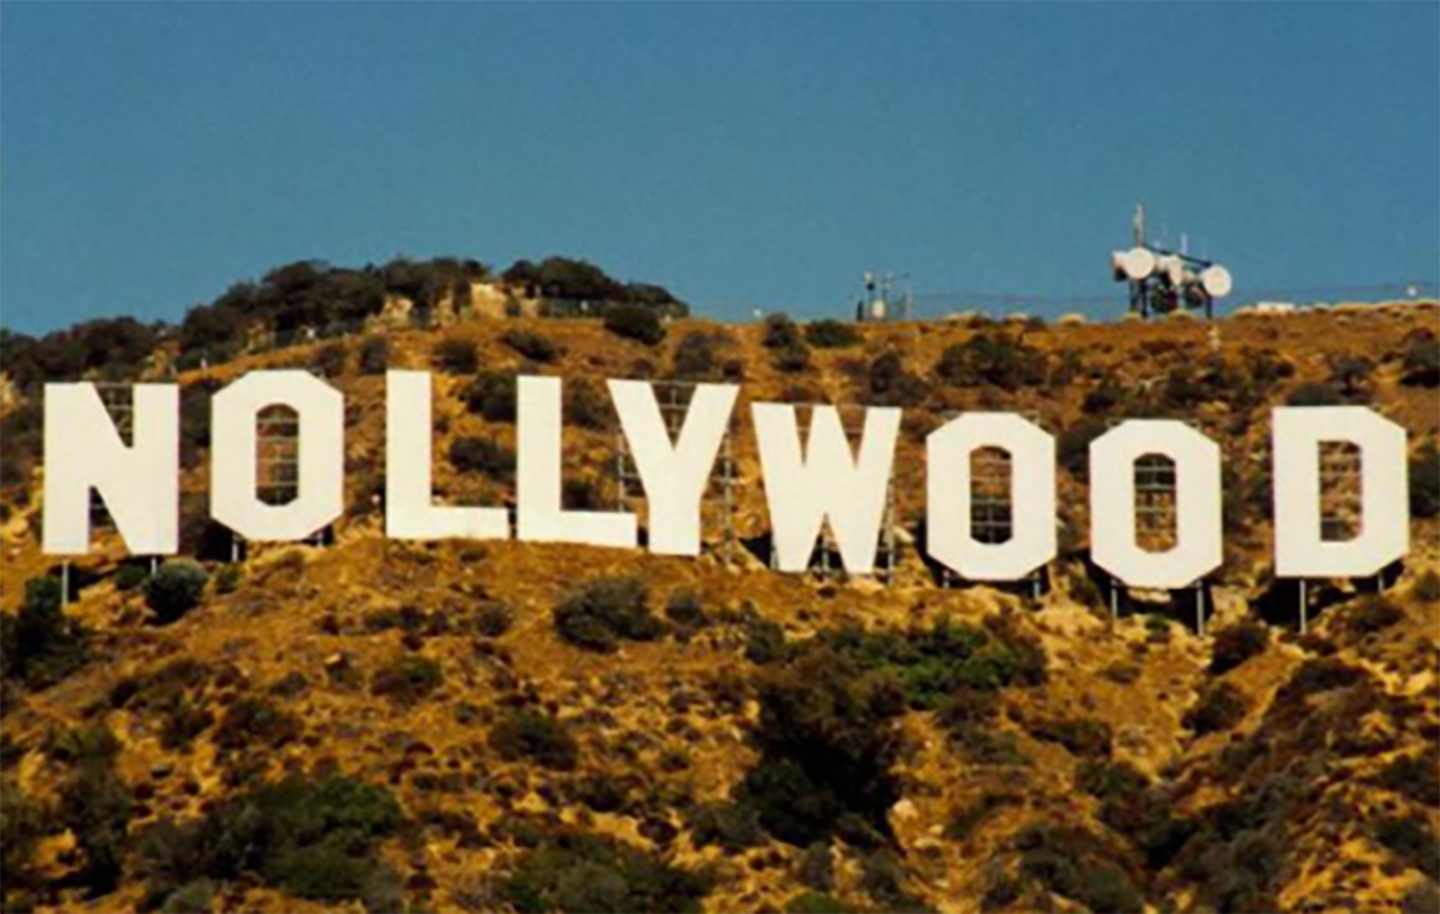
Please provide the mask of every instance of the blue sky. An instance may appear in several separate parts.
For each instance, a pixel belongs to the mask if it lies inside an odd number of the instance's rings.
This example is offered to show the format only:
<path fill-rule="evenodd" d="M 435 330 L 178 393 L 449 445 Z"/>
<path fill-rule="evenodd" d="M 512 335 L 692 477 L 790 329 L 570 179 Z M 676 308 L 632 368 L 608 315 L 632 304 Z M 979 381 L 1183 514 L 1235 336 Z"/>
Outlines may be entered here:
<path fill-rule="evenodd" d="M 495 265 L 556 252 L 591 259 L 621 278 L 662 282 L 710 316 L 740 319 L 757 306 L 805 315 L 846 312 L 865 269 L 909 271 L 919 291 L 975 289 L 1114 299 L 1096 313 L 1122 308 L 1123 290 L 1108 279 L 1108 251 L 1125 243 L 1133 202 L 1145 199 L 1153 225 L 1230 265 L 1240 290 L 1435 279 L 1440 248 L 1440 5 L 752 5 L 5 5 L 0 7 L 0 323 L 31 333 L 110 313 L 164 320 L 278 264 L 309 257 L 352 266 L 400 255 L 469 255 Z"/>

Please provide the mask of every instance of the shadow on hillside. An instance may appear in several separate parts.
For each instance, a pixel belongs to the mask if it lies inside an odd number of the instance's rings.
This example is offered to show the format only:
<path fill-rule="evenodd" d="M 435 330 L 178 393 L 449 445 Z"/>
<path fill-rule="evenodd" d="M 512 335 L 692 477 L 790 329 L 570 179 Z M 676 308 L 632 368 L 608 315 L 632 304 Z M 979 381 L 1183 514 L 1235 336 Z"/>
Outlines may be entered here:
<path fill-rule="evenodd" d="M 1213 584 L 1207 579 L 1201 579 L 1199 586 L 1178 589 L 1133 591 L 1117 580 L 1093 561 L 1090 551 L 1086 549 L 1078 554 L 1086 575 L 1102 598 L 1105 611 L 1115 608 L 1117 617 L 1122 618 L 1137 614 L 1156 615 L 1183 626 L 1193 633 L 1197 632 L 1198 618 L 1197 609 L 1203 605 L 1203 617 L 1207 626 L 1214 613 Z M 1142 591 L 1146 596 L 1138 596 Z"/>
<path fill-rule="evenodd" d="M 1306 580 L 1306 598 L 1309 622 L 1313 624 L 1323 613 L 1333 606 L 1351 601 L 1362 595 L 1381 593 L 1394 585 L 1404 573 L 1404 560 L 1398 560 L 1386 566 L 1375 577 L 1351 578 L 1348 587 L 1342 586 L 1333 580 Z M 1272 625 L 1293 628 L 1298 627 L 1299 618 L 1300 580 L 1295 578 L 1275 578 L 1263 592 L 1249 602 L 1251 614 Z"/>

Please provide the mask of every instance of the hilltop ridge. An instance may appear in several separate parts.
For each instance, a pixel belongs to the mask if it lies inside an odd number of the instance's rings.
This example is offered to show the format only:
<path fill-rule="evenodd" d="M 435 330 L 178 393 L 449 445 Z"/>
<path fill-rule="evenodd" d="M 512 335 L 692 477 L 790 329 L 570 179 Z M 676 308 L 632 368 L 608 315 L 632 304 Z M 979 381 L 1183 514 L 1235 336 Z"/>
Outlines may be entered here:
<path fill-rule="evenodd" d="M 3 738 L 5 909 L 72 910 L 565 910 L 1431 910 L 1437 897 L 1440 610 L 1440 355 L 1434 310 L 1422 308 L 1246 317 L 1101 325 L 987 320 L 869 324 L 768 322 L 727 326 L 641 307 L 595 319 L 500 311 L 426 327 L 383 320 L 336 339 L 246 347 L 197 365 L 137 352 L 134 362 L 182 386 L 182 558 L 153 576 L 108 533 L 71 570 L 73 597 L 61 611 L 53 561 L 38 552 L 38 397 L 24 384 L 3 412 Z M 710 505 L 700 559 L 514 541 L 402 543 L 382 538 L 384 368 L 433 370 L 435 495 L 457 505 L 512 502 L 515 373 L 553 374 L 565 379 L 565 496 L 572 507 L 615 505 L 616 430 L 604 378 L 743 381 L 736 410 L 734 548 Z M 1383 581 L 1317 582 L 1312 631 L 1297 633 L 1290 598 L 1270 580 L 1265 444 L 1272 405 L 1369 403 L 1410 433 L 1413 552 Z M 1178 416 L 1201 426 L 1226 455 L 1226 563 L 1211 581 L 1210 635 L 1197 636 L 1187 595 L 1129 594 L 1112 621 L 1101 575 L 1087 563 L 1086 445 L 1113 418 Z M 900 560 L 889 583 L 765 568 L 766 511 L 747 405 L 757 400 L 902 406 L 905 416 L 895 467 Z M 271 366 L 319 373 L 346 395 L 346 512 L 328 545 L 248 545 L 237 563 L 206 513 L 208 396 L 241 373 Z M 1024 588 L 944 587 L 917 545 L 923 510 L 923 437 L 953 410 L 1021 410 L 1058 437 L 1062 542 L 1037 601 Z"/>

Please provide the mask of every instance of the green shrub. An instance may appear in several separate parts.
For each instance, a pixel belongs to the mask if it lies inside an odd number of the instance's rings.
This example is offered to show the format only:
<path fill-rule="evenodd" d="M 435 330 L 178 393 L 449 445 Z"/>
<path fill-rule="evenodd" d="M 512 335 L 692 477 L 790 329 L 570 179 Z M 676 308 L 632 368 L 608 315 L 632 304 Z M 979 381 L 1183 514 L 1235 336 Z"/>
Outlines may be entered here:
<path fill-rule="evenodd" d="M 893 349 L 878 356 L 869 364 L 867 374 L 867 389 L 865 399 L 867 403 L 885 405 L 907 407 L 921 403 L 929 393 L 928 385 L 921 379 L 905 369 L 900 354 Z"/>
<path fill-rule="evenodd" d="M 386 696 L 394 700 L 405 703 L 418 702 L 433 692 L 443 683 L 444 675 L 439 663 L 427 657 L 411 655 L 404 655 L 393 660 L 377 670 L 372 678 L 371 690 L 373 694 Z"/>
<path fill-rule="evenodd" d="M 765 837 L 759 814 L 754 805 L 747 803 L 720 803 L 696 806 L 686 814 L 686 821 L 692 833 L 692 843 L 697 847 L 716 845 L 729 852 L 733 853 L 764 843 Z"/>
<path fill-rule="evenodd" d="M 605 328 L 616 335 L 648 345 L 656 345 L 666 336 L 666 330 L 657 312 L 653 308 L 641 305 L 622 304 L 608 310 L 605 316 L 604 323 Z"/>
<path fill-rule="evenodd" d="M 460 436 L 452 440 L 447 454 L 452 466 L 463 472 L 479 472 L 499 482 L 506 483 L 513 481 L 515 470 L 515 455 L 513 451 L 491 439 L 472 436 Z"/>
<path fill-rule="evenodd" d="M 799 329 L 793 321 L 786 315 L 782 313 L 775 313 L 767 316 L 764 322 L 764 333 L 762 339 L 762 346 L 771 349 L 785 349 L 804 348 L 804 343 Z"/>
<path fill-rule="evenodd" d="M 551 340 L 540 334 L 530 331 L 513 328 L 502 333 L 501 340 L 505 345 L 526 358 L 539 363 L 551 363 L 559 354 L 559 350 Z"/>
<path fill-rule="evenodd" d="M 1440 448 L 1432 440 L 1419 450 L 1408 466 L 1410 510 L 1413 517 L 1428 518 L 1440 515 Z"/>
<path fill-rule="evenodd" d="M 1347 400 L 1337 385 L 1327 382 L 1309 382 L 1299 386 L 1291 392 L 1286 401 L 1287 405 L 1295 407 L 1344 405 Z"/>
<path fill-rule="evenodd" d="M 120 566 L 114 574 L 114 584 L 117 591 L 126 592 L 136 589 L 149 578 L 149 570 L 142 562 L 128 562 Z"/>
<path fill-rule="evenodd" d="M 682 379 L 707 379 L 713 377 L 718 369 L 718 348 L 729 343 L 729 339 L 721 334 L 693 331 L 684 336 L 675 349 L 673 360 L 675 377 Z"/>
<path fill-rule="evenodd" d="M 146 601 L 158 623 L 166 624 L 176 621 L 200 603 L 208 578 L 208 573 L 197 563 L 183 559 L 165 561 L 146 584 Z"/>
<path fill-rule="evenodd" d="M 144 834 L 139 845 L 151 903 L 167 903 L 201 877 L 227 882 L 249 876 L 295 896 L 335 902 L 366 897 L 387 872 L 375 852 L 375 841 L 394 832 L 402 820 L 400 808 L 387 790 L 336 776 L 314 781 L 294 775 L 281 782 L 262 785 L 213 805 L 203 818 L 182 824 L 163 821 Z"/>
<path fill-rule="evenodd" d="M 497 601 L 487 601 L 478 609 L 475 619 L 475 628 L 482 635 L 489 637 L 499 637 L 509 630 L 513 622 L 513 614 L 509 606 Z"/>
<path fill-rule="evenodd" d="M 1182 724 L 1199 735 L 1231 729 L 1244 719 L 1249 709 L 1249 702 L 1242 692 L 1227 682 L 1221 682 L 1205 690 L 1196 705 L 1187 711 L 1182 719 Z"/>
<path fill-rule="evenodd" d="M 798 373 L 807 371 L 811 368 L 810 349 L 802 345 L 793 345 L 776 350 L 773 362 L 775 369 L 784 373 Z"/>
<path fill-rule="evenodd" d="M 113 765 L 115 750 L 101 754 L 91 754 L 75 759 L 73 771 L 62 784 L 55 820 L 63 828 L 68 828 L 74 837 L 77 848 L 82 852 L 84 862 L 76 878 L 92 897 L 109 894 L 119 886 L 127 844 L 126 832 L 132 809 L 132 797 L 129 789 L 115 772 Z M 110 736 L 111 743 L 118 748 L 118 741 Z"/>
<path fill-rule="evenodd" d="M 573 770 L 578 760 L 579 746 L 567 728 L 552 716 L 537 710 L 527 708 L 508 712 L 489 732 L 489 744 L 506 760 L 530 759 L 546 768 L 565 771 Z"/>
<path fill-rule="evenodd" d="M 384 336 L 368 336 L 362 343 L 359 350 L 359 365 L 361 373 L 367 375 L 383 374 L 387 370 L 389 362 L 389 346 L 388 341 Z"/>
<path fill-rule="evenodd" d="M 46 576 L 26 580 L 24 600 L 17 615 L 0 612 L 0 676 L 21 680 L 36 689 L 56 683 L 86 663 L 88 632 L 79 622 L 66 616 L 61 607 L 62 589 L 58 579 Z"/>
<path fill-rule="evenodd" d="M 434 348 L 433 357 L 436 366 L 448 374 L 472 374 L 479 368 L 478 351 L 473 343 L 465 339 L 450 337 L 441 340 Z"/>
<path fill-rule="evenodd" d="M 188 749 L 194 738 L 198 736 L 214 722 L 214 716 L 208 709 L 191 701 L 188 696 L 182 693 L 169 700 L 162 710 L 163 720 L 160 735 L 160 742 L 163 747 L 172 751 Z"/>
<path fill-rule="evenodd" d="M 1417 577 L 1412 587 L 1411 593 L 1416 600 L 1423 603 L 1431 603 L 1440 602 L 1440 575 L 1432 569 L 1428 569 Z"/>
<path fill-rule="evenodd" d="M 339 378 L 345 373 L 349 360 L 349 352 L 343 343 L 333 342 L 323 346 L 316 352 L 314 364 L 326 378 Z"/>
<path fill-rule="evenodd" d="M 945 826 L 944 835 L 951 840 L 963 841 L 969 838 L 976 828 L 998 810 L 1008 806 L 1020 805 L 1024 800 L 1019 794 L 1001 791 L 987 791 L 972 804 L 952 812 Z"/>
<path fill-rule="evenodd" d="M 214 734 L 214 742 L 219 749 L 226 751 L 251 749 L 274 748 L 297 739 L 302 729 L 298 719 L 266 699 L 246 697 L 232 704 L 226 709 Z"/>
<path fill-rule="evenodd" d="M 1044 354 L 1019 340 L 1000 334 L 979 334 L 962 343 L 952 345 L 945 349 L 935 367 L 936 374 L 951 385 L 966 387 L 988 385 L 1011 391 L 1027 386 L 1043 385 L 1048 375 L 1048 360 Z"/>
<path fill-rule="evenodd" d="M 1404 862 L 1420 871 L 1433 880 L 1440 880 L 1440 841 L 1424 816 L 1416 814 L 1406 817 L 1391 817 L 1380 820 L 1375 827 L 1375 837 L 1378 842 L 1398 855 Z"/>
<path fill-rule="evenodd" d="M 1015 846 L 1021 851 L 1020 870 L 1022 876 L 1039 883 L 1049 891 L 1075 900 L 1096 912 L 1141 912 L 1145 906 L 1144 899 L 1127 873 L 1110 861 L 1114 854 L 1103 842 L 1079 828 L 1038 825 L 1028 827 L 1017 836 Z"/>
<path fill-rule="evenodd" d="M 1436 777 L 1440 768 L 1440 750 L 1432 744 L 1419 754 L 1399 756 L 1391 761 L 1379 774 L 1375 780 L 1378 785 L 1401 794 L 1428 808 L 1440 808 L 1440 777 Z"/>
<path fill-rule="evenodd" d="M 1110 756 L 1113 734 L 1110 726 L 1102 721 L 1086 718 L 1071 719 L 1045 719 L 1028 723 L 1027 730 L 1035 739 L 1062 744 L 1072 755 L 1084 757 L 1106 757 Z"/>
<path fill-rule="evenodd" d="M 1383 595 L 1369 594 L 1358 599 L 1346 609 L 1341 621 L 1342 626 L 1353 635 L 1359 637 L 1385 629 L 1405 618 L 1404 612 Z"/>
<path fill-rule="evenodd" d="M 637 914 L 665 914 L 700 911 L 700 901 L 714 883 L 711 877 L 675 868 L 633 847 L 607 837 L 560 830 L 544 837 L 539 844 L 523 856 L 498 888 L 502 899 L 521 914 L 588 914 L 592 912 L 633 912 Z"/>
<path fill-rule="evenodd" d="M 564 383 L 564 411 L 566 422 L 581 427 L 593 430 L 602 430 L 611 428 L 614 423 L 614 414 L 608 397 L 602 393 L 598 385 L 586 378 L 571 379 Z M 513 390 L 510 398 L 513 404 Z"/>
<path fill-rule="evenodd" d="M 805 328 L 805 339 L 812 346 L 819 348 L 843 348 L 858 344 L 861 340 L 860 334 L 852 324 L 832 319 L 824 319 L 808 324 Z"/>
<path fill-rule="evenodd" d="M 1269 629 L 1261 623 L 1246 620 L 1223 628 L 1216 632 L 1213 640 L 1209 670 L 1211 674 L 1219 675 L 1237 667 L 1252 657 L 1264 653 L 1269 641 Z"/>
<path fill-rule="evenodd" d="M 703 627 L 708 621 L 699 597 L 693 591 L 685 590 L 672 593 L 667 600 L 664 612 L 667 619 L 679 626 L 694 629 Z"/>
<path fill-rule="evenodd" d="M 218 571 L 215 577 L 216 591 L 221 594 L 228 594 L 233 592 L 238 588 L 242 574 L 240 566 L 233 564 L 227 564 Z"/>
<path fill-rule="evenodd" d="M 786 914 L 850 914 L 854 909 L 828 894 L 815 891 L 807 891 L 794 896 L 787 902 L 784 910 Z"/>
<path fill-rule="evenodd" d="M 563 640 L 580 647 L 603 652 L 613 651 L 621 639 L 644 641 L 653 640 L 664 633 L 664 623 L 652 614 L 648 606 L 648 591 L 640 579 L 632 577 L 608 577 L 594 580 L 568 597 L 554 609 L 553 616 L 556 631 Z"/>
<path fill-rule="evenodd" d="M 756 664 L 766 664 L 783 658 L 786 653 L 787 643 L 784 629 L 779 623 L 760 617 L 752 617 L 745 622 L 746 644 L 744 654 L 746 659 Z"/>
<path fill-rule="evenodd" d="M 1429 387 L 1440 386 L 1440 342 L 1433 335 L 1415 334 L 1410 337 L 1403 357 L 1401 382 L 1407 385 Z"/>
<path fill-rule="evenodd" d="M 477 375 L 461 394 L 468 411 L 482 416 L 489 421 L 511 423 L 515 421 L 517 413 L 517 381 L 514 375 L 486 372 Z"/>

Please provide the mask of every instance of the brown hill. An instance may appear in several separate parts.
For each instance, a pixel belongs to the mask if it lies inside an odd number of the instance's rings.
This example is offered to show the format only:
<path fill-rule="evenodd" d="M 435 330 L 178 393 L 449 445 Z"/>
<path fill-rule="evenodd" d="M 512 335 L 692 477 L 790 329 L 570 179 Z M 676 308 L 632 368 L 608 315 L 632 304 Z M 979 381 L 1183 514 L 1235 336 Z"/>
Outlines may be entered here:
<path fill-rule="evenodd" d="M 207 579 L 191 607 L 180 561 L 147 582 L 110 534 L 70 570 L 77 592 L 62 614 L 52 585 L 55 562 L 39 553 L 33 398 L 8 407 L 6 424 L 3 739 L 4 910 L 519 910 L 1437 910 L 1440 708 L 1435 446 L 1440 410 L 1433 379 L 1435 310 L 1388 308 L 1353 312 L 1108 325 L 974 322 L 792 327 L 674 321 L 654 345 L 617 335 L 597 321 L 512 317 L 253 353 L 179 377 L 186 403 L 185 544 L 206 549 L 204 408 L 208 392 L 246 370 L 285 365 L 321 370 L 347 396 L 347 511 L 328 546 L 252 546 L 239 564 L 205 559 Z M 734 555 L 713 521 L 700 560 L 513 542 L 407 544 L 385 540 L 373 497 L 383 482 L 383 366 L 435 369 L 436 495 L 461 504 L 499 503 L 509 497 L 507 379 L 519 371 L 563 375 L 569 390 L 565 456 L 572 500 L 612 505 L 616 434 L 607 401 L 573 393 L 611 377 L 740 379 Z M 1369 402 L 1408 428 L 1415 460 L 1413 551 L 1379 596 L 1372 582 L 1325 582 L 1304 638 L 1268 579 L 1267 408 L 1285 402 Z M 1084 446 L 1110 417 L 1185 415 L 1223 445 L 1227 468 L 1226 565 L 1213 582 L 1212 636 L 1194 635 L 1189 596 L 1136 595 L 1114 622 L 1085 560 Z M 772 400 L 903 405 L 906 412 L 895 482 L 902 547 L 892 583 L 775 574 L 763 568 L 765 513 L 747 403 Z M 949 410 L 1025 410 L 1061 439 L 1063 547 L 1040 600 L 992 587 L 941 588 L 912 543 L 923 512 L 923 437 Z"/>

